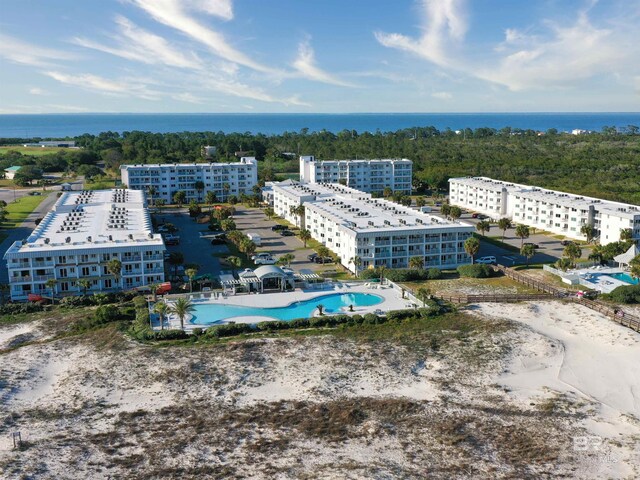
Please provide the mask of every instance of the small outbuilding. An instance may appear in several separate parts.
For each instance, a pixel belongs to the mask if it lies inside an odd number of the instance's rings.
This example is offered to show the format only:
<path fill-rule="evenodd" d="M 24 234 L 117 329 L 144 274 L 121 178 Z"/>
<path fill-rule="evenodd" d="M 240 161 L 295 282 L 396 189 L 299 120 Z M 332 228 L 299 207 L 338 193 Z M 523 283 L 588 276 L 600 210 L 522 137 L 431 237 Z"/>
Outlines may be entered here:
<path fill-rule="evenodd" d="M 16 174 L 21 168 L 21 166 L 12 166 L 5 169 L 4 168 L 5 178 L 10 180 L 14 180 Z"/>

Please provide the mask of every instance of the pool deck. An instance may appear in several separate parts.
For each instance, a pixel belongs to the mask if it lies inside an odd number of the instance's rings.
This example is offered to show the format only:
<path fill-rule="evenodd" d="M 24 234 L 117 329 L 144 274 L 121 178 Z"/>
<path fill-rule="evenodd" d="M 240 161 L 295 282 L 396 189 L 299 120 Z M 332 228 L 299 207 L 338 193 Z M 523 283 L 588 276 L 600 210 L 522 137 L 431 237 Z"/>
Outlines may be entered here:
<path fill-rule="evenodd" d="M 600 267 L 602 268 L 593 267 L 589 268 L 568 271 L 567 274 L 578 276 L 580 284 L 589 288 L 600 291 L 602 293 L 609 293 L 619 286 L 629 286 L 630 284 L 612 277 L 609 275 L 619 273 L 627 273 L 626 271 L 620 268 Z"/>
<path fill-rule="evenodd" d="M 289 305 L 294 302 L 308 300 L 325 295 L 339 293 L 365 293 L 378 295 L 383 298 L 383 302 L 370 306 L 354 307 L 354 311 L 350 312 L 345 308 L 344 314 L 364 314 L 379 311 L 385 312 L 400 309 L 413 308 L 413 303 L 410 299 L 401 297 L 401 292 L 391 286 L 359 282 L 357 283 L 337 282 L 329 287 L 303 290 L 297 289 L 291 292 L 280 292 L 256 294 L 241 294 L 233 296 L 191 300 L 195 304 L 207 303 L 215 305 L 217 303 L 231 305 L 269 308 Z M 246 316 L 242 317 L 234 317 L 232 323 L 258 323 L 264 321 L 272 321 L 277 320 L 272 317 L 262 316 Z M 165 322 L 165 328 L 180 329 L 180 320 L 174 315 L 169 315 Z M 209 326 L 219 325 L 230 322 L 221 322 L 210 325 L 190 324 L 189 319 L 185 319 L 185 330 L 189 332 L 196 328 L 201 328 L 205 329 Z M 154 325 L 154 330 L 161 329 L 155 320 Z"/>

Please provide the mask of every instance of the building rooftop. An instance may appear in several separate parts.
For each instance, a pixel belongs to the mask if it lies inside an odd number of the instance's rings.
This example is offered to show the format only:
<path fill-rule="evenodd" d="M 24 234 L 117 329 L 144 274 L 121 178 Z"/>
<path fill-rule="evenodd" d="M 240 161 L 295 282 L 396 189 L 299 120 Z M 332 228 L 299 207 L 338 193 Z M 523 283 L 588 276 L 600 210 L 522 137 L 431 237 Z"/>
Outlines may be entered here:
<path fill-rule="evenodd" d="M 19 166 L 13 166 L 6 168 L 5 171 L 13 171 L 15 172 L 21 169 L 23 167 Z"/>
<path fill-rule="evenodd" d="M 470 186 L 498 191 L 506 188 L 507 190 L 512 191 L 524 190 L 534 188 L 529 186 L 508 182 L 506 182 L 485 177 L 459 177 L 449 179 L 449 182 L 455 181 L 455 182 Z"/>
<path fill-rule="evenodd" d="M 211 167 L 229 165 L 244 165 L 257 163 L 255 157 L 242 157 L 238 162 L 214 162 L 192 163 L 183 163 L 175 164 L 177 163 L 157 164 L 125 164 L 121 165 L 120 169 L 143 168 L 159 168 L 163 169 L 197 167 Z"/>
<path fill-rule="evenodd" d="M 371 199 L 371 194 L 343 185 L 334 183 L 302 183 L 292 180 L 287 180 L 282 182 L 273 184 L 273 189 L 277 188 L 286 193 L 291 197 L 303 197 L 314 196 L 317 198 L 325 196 L 340 195 L 347 196 L 362 200 Z"/>
<path fill-rule="evenodd" d="M 137 190 L 113 189 L 98 191 L 79 191 L 63 193 L 51 210 L 26 240 L 21 242 L 16 242 L 8 249 L 7 254 L 13 253 L 34 252 L 69 249 L 70 250 L 102 249 L 128 245 L 164 247 L 161 235 L 153 233 L 151 222 L 147 208 L 144 193 Z"/>
<path fill-rule="evenodd" d="M 401 162 L 414 163 L 410 160 L 405 158 L 387 158 L 385 159 L 381 158 L 379 159 L 343 159 L 321 160 L 316 160 L 317 163 L 328 163 L 335 162 L 333 163 L 344 162 L 356 163 L 385 162 Z"/>

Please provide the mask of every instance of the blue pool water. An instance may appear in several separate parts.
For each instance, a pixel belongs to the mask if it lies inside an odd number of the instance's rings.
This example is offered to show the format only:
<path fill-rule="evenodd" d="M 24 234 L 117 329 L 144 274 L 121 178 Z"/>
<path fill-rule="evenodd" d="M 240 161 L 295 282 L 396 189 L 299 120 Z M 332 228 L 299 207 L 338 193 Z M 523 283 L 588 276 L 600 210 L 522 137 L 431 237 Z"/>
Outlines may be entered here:
<path fill-rule="evenodd" d="M 201 325 L 208 325 L 243 316 L 261 316 L 270 317 L 276 320 L 291 320 L 299 318 L 309 318 L 316 309 L 317 305 L 322 304 L 326 313 L 340 313 L 342 308 L 351 305 L 355 307 L 376 305 L 382 302 L 383 298 L 377 295 L 361 293 L 333 293 L 302 301 L 294 302 L 286 306 L 270 308 L 260 307 L 251 307 L 214 303 L 196 304 L 191 323 Z M 254 297 L 259 300 L 265 297 Z"/>
<path fill-rule="evenodd" d="M 639 284 L 640 282 L 639 280 L 632 277 L 628 274 L 624 273 L 616 273 L 612 274 L 607 274 L 610 276 L 616 279 L 630 284 L 635 285 Z"/>

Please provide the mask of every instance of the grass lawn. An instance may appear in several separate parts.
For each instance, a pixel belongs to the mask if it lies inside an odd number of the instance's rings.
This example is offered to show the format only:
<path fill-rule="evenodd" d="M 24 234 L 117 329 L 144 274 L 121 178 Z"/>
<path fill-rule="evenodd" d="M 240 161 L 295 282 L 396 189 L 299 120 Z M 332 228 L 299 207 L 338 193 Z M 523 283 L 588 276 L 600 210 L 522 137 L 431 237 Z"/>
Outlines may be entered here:
<path fill-rule="evenodd" d="M 11 151 L 15 151 L 27 156 L 42 156 L 52 154 L 57 152 L 61 150 L 69 150 L 68 148 L 50 147 L 43 148 L 41 147 L 25 147 L 21 146 L 6 146 L 0 147 L 0 154 L 5 154 Z"/>
<path fill-rule="evenodd" d="M 47 196 L 43 195 L 41 196 L 24 196 L 20 198 L 14 203 L 9 203 L 5 210 L 8 212 L 7 219 L 2 224 L 2 228 L 6 229 L 18 227 L 28 216 Z"/>

